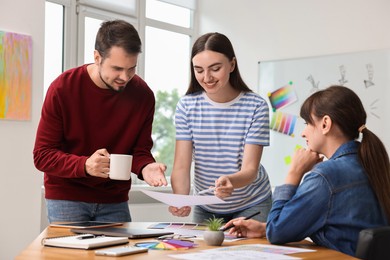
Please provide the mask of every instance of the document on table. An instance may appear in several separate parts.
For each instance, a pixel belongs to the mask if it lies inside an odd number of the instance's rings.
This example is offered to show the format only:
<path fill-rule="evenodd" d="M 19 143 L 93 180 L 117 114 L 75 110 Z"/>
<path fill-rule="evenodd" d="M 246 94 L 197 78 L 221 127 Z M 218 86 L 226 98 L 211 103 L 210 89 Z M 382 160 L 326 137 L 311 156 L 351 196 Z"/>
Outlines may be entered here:
<path fill-rule="evenodd" d="M 241 245 L 226 247 L 221 247 L 213 249 L 204 250 L 204 251 L 211 252 L 233 251 L 244 251 L 242 250 L 254 251 L 270 253 L 277 254 L 291 254 L 298 253 L 311 252 L 315 252 L 315 250 L 304 248 L 295 247 L 287 246 L 272 245 L 264 244 L 243 244 L 245 245 Z"/>
<path fill-rule="evenodd" d="M 190 260 L 196 260 L 200 259 L 205 260 L 225 259 L 234 260 L 250 259 L 257 260 L 262 259 L 267 260 L 298 259 L 302 259 L 295 257 L 285 255 L 289 254 L 307 252 L 314 252 L 315 250 L 308 249 L 304 248 L 270 245 L 256 244 L 245 244 L 247 245 L 242 245 L 225 247 L 221 247 L 214 249 L 203 250 L 199 252 L 181 254 L 169 255 L 170 257 L 179 259 Z"/>
<path fill-rule="evenodd" d="M 185 195 L 168 193 L 151 191 L 147 190 L 140 190 L 144 193 L 149 196 L 170 206 L 181 207 L 185 206 L 200 205 L 214 204 L 229 203 L 215 196 Z"/>
<path fill-rule="evenodd" d="M 247 250 L 240 250 L 242 251 L 237 251 L 215 252 L 205 252 L 189 253 L 169 255 L 170 257 L 178 259 L 189 260 L 200 260 L 198 259 L 207 260 L 223 259 L 236 260 L 240 260 L 244 259 L 249 260 L 290 260 L 295 259 L 293 260 L 302 259 L 296 257 L 288 256 L 280 254 L 277 254 L 262 252 Z"/>

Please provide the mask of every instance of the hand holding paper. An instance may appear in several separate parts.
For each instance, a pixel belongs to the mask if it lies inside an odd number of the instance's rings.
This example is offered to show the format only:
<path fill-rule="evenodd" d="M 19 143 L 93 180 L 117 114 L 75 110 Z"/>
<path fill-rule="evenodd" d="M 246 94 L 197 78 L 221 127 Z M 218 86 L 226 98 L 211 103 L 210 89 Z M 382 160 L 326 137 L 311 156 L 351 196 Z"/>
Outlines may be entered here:
<path fill-rule="evenodd" d="M 157 192 L 145 190 L 140 190 L 144 193 L 149 196 L 170 206 L 174 206 L 179 208 L 185 206 L 200 205 L 215 204 L 228 203 L 223 200 L 213 195 L 214 196 L 207 196 L 201 195 L 203 196 L 186 195 L 167 193 L 161 192 Z"/>

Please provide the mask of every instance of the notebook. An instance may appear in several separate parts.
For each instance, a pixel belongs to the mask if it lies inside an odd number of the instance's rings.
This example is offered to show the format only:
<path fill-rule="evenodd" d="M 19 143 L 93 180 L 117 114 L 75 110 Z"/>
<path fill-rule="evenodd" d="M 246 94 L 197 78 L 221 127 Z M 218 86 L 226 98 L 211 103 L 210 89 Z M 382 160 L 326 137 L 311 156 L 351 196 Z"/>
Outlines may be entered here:
<path fill-rule="evenodd" d="M 42 240 L 42 245 L 46 246 L 61 247 L 66 248 L 89 249 L 121 244 L 125 244 L 129 242 L 127 237 L 116 237 L 98 236 L 91 234 L 84 234 L 80 235 L 76 235 L 59 237 L 50 238 L 46 238 Z"/>
<path fill-rule="evenodd" d="M 106 227 L 104 228 L 97 228 L 75 229 L 71 229 L 71 233 L 72 232 L 80 234 L 86 233 L 90 234 L 101 235 L 120 237 L 124 237 L 125 236 L 129 238 L 147 238 L 158 237 L 160 236 L 173 234 L 173 232 L 169 231 L 155 230 L 147 229 L 135 228 L 131 228 L 127 227 L 127 228 Z"/>

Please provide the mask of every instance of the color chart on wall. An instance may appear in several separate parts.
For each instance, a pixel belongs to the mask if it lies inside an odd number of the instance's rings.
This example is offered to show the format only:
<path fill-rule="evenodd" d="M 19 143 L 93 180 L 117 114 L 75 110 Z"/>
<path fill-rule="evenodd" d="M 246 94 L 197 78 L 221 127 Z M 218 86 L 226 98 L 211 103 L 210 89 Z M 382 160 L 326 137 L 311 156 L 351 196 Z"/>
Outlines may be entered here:
<path fill-rule="evenodd" d="M 294 130 L 297 120 L 297 116 L 281 112 L 282 111 L 277 111 L 273 113 L 272 118 L 270 124 L 270 128 L 273 130 L 293 137 L 294 135 Z"/>
<path fill-rule="evenodd" d="M 274 111 L 277 109 L 279 109 L 289 105 L 297 101 L 297 96 L 292 86 L 292 82 L 289 83 L 289 84 L 282 87 L 273 92 L 268 94 L 271 105 Z"/>

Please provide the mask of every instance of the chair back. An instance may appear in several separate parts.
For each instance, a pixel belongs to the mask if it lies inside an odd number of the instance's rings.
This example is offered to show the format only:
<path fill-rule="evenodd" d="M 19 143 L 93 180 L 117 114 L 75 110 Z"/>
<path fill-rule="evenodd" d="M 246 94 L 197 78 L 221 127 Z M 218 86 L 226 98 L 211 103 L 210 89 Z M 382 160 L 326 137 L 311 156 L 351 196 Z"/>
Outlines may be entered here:
<path fill-rule="evenodd" d="M 390 226 L 386 226 L 384 227 L 365 229 L 360 232 L 355 257 L 366 260 L 390 260 Z"/>

